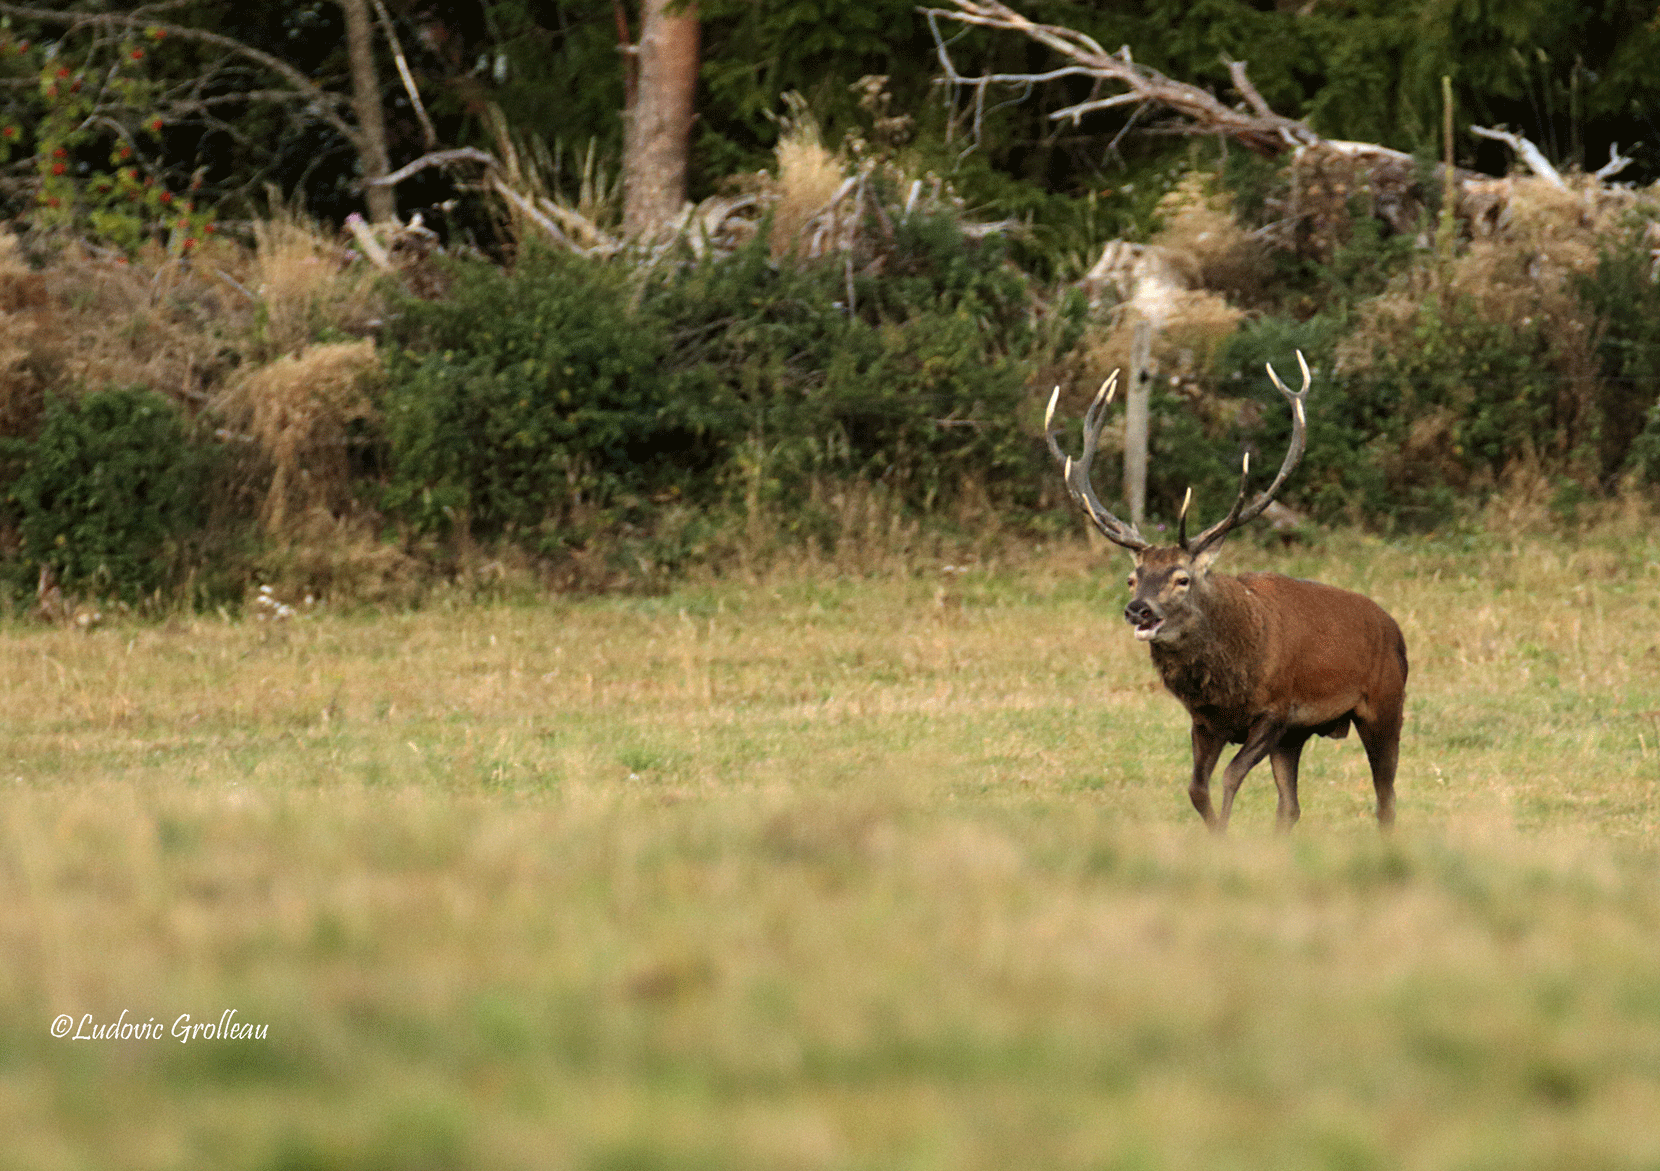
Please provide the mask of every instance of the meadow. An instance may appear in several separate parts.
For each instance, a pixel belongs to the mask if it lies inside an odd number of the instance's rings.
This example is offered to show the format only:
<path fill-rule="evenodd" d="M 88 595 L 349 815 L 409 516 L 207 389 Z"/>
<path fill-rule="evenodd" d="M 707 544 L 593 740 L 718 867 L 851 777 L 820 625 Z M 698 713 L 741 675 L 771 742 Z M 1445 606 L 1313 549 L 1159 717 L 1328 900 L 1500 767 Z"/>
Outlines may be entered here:
<path fill-rule="evenodd" d="M 1359 743 L 1317 740 L 1304 758 L 1302 824 L 1276 837 L 1267 766 L 1248 779 L 1228 838 L 1212 838 L 1187 803 L 1187 722 L 1122 624 L 1124 558 L 1069 545 L 992 562 L 853 577 L 823 567 L 685 584 L 660 597 L 461 599 L 381 616 L 304 606 L 286 621 L 220 614 L 65 629 L 13 618 L 0 629 L 0 1167 L 25 1169 L 910 1168 L 916 1169 L 1660 1169 L 1660 544 L 1647 521 L 1628 517 L 1577 536 L 1470 534 L 1391 541 L 1335 534 L 1289 550 L 1233 543 L 1221 568 L 1273 568 L 1368 592 L 1399 619 L 1413 656 L 1396 833 L 1379 835 Z M 189 1034 L 231 1010 L 263 1038 Z M 74 1032 L 138 1023 L 143 1039 L 81 1039 Z"/>

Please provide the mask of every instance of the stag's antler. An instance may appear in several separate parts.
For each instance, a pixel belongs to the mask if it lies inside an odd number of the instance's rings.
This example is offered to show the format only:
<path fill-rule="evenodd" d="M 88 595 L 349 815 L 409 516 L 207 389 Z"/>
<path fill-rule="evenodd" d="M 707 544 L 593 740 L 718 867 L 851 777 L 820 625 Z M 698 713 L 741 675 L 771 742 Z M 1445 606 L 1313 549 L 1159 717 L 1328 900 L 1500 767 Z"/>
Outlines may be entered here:
<path fill-rule="evenodd" d="M 1187 500 L 1183 504 L 1178 529 L 1178 540 L 1184 550 L 1194 555 L 1220 543 L 1233 528 L 1246 523 L 1260 515 L 1273 500 L 1301 459 L 1306 447 L 1306 418 L 1305 401 L 1311 385 L 1311 373 L 1302 353 L 1299 349 L 1296 354 L 1303 378 L 1301 389 L 1294 392 L 1286 386 L 1270 363 L 1266 364 L 1267 372 L 1275 385 L 1292 404 L 1293 430 L 1289 447 L 1281 468 L 1267 489 L 1246 508 L 1250 462 L 1248 452 L 1244 458 L 1238 495 L 1228 515 L 1221 521 L 1200 533 L 1190 544 L 1186 538 L 1185 527 Z"/>
<path fill-rule="evenodd" d="M 1044 422 L 1047 444 L 1057 462 L 1061 464 L 1068 489 L 1074 500 L 1083 508 L 1097 528 L 1108 540 L 1125 548 L 1138 552 L 1151 547 L 1132 524 L 1127 524 L 1112 514 L 1096 497 L 1090 479 L 1091 464 L 1098 445 L 1107 407 L 1113 398 L 1118 374 L 1116 370 L 1103 384 L 1086 412 L 1083 427 L 1084 445 L 1082 454 L 1076 461 L 1062 452 L 1057 439 L 1057 431 L 1052 424 L 1061 389 L 1056 387 L 1047 407 Z"/>

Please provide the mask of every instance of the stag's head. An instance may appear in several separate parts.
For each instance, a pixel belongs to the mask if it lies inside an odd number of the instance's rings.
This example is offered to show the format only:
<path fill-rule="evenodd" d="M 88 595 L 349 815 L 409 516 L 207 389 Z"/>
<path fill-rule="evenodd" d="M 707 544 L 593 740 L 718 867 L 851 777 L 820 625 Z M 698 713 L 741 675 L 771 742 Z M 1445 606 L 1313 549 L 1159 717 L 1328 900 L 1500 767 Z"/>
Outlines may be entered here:
<path fill-rule="evenodd" d="M 1130 551 L 1136 562 L 1128 580 L 1133 596 L 1124 613 L 1139 641 L 1176 643 L 1202 622 L 1209 570 L 1229 532 L 1259 515 L 1276 496 L 1302 457 L 1306 443 L 1305 402 L 1312 376 L 1300 350 L 1296 355 L 1304 379 L 1298 392 L 1287 387 L 1269 363 L 1266 372 L 1292 406 L 1293 432 L 1283 464 L 1269 487 L 1247 505 L 1250 457 L 1244 456 L 1238 494 L 1228 515 L 1190 540 L 1187 534 L 1187 517 L 1192 495 L 1189 489 L 1180 508 L 1177 544 L 1156 547 L 1142 537 L 1134 525 L 1122 521 L 1103 506 L 1092 489 L 1090 470 L 1105 418 L 1116 389 L 1117 371 L 1106 380 L 1085 414 L 1083 453 L 1075 460 L 1061 451 L 1053 424 L 1060 388 L 1052 395 L 1045 417 L 1046 441 L 1062 469 L 1070 493 L 1104 537 Z"/>

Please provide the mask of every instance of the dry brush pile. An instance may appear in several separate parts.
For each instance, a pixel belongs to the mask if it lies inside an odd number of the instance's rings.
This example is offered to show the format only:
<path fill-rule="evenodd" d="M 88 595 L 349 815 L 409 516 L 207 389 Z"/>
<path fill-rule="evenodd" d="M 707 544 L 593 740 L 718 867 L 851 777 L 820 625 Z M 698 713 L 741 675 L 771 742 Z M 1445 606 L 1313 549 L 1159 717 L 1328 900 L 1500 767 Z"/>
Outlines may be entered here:
<path fill-rule="evenodd" d="M 1273 194 L 1250 214 L 1240 214 L 1221 176 L 1190 172 L 1159 205 L 1163 226 L 1144 242 L 1113 241 L 1085 279 L 1100 322 L 1076 354 L 1055 372 L 1076 404 L 1092 393 L 1102 370 L 1131 364 L 1134 329 L 1151 324 L 1150 368 L 1156 389 L 1155 478 L 1165 468 L 1167 483 L 1151 494 L 1178 499 L 1186 482 L 1225 500 L 1239 442 L 1270 453 L 1285 441 L 1275 424 L 1262 362 L 1287 363 L 1296 347 L 1308 352 L 1318 372 L 1311 460 L 1291 499 L 1329 519 L 1431 527 L 1478 509 L 1495 491 L 1544 484 L 1546 494 L 1571 502 L 1639 490 L 1659 480 L 1660 325 L 1660 192 L 1613 186 L 1589 175 L 1525 176 L 1465 182 L 1446 214 L 1438 214 L 1421 185 L 1415 231 L 1397 232 L 1363 170 L 1350 163 L 1339 177 L 1312 150 L 1277 176 Z M 1228 458 L 1206 459 L 1198 440 L 1205 437 Z"/>

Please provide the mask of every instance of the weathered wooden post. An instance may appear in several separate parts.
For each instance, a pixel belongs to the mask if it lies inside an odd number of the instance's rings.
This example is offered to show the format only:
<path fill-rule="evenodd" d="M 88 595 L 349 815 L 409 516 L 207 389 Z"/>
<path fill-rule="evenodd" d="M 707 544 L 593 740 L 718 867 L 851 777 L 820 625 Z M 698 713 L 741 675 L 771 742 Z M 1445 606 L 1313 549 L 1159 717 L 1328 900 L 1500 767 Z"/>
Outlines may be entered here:
<path fill-rule="evenodd" d="M 1149 426 L 1151 323 L 1146 317 L 1139 317 L 1134 328 L 1126 406 L 1124 460 L 1124 490 L 1133 526 L 1139 527 L 1145 520 Z"/>

